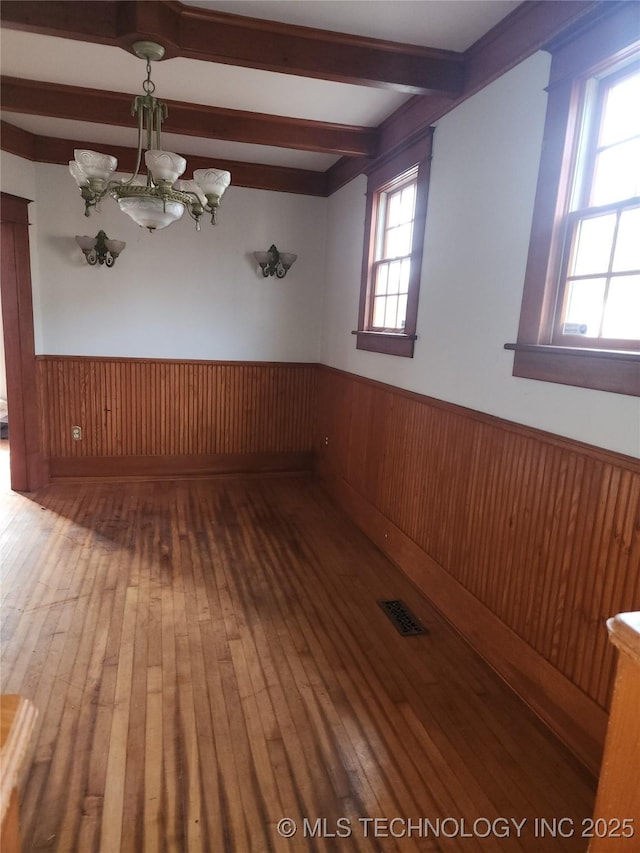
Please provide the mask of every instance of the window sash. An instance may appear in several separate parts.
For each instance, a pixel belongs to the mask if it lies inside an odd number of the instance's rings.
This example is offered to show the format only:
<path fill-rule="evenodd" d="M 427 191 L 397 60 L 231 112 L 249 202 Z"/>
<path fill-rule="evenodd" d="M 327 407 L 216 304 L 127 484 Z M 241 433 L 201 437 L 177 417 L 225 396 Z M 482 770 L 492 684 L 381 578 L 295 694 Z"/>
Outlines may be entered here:
<path fill-rule="evenodd" d="M 369 307 L 370 311 L 368 327 L 368 331 L 399 333 L 404 333 L 406 324 L 411 273 L 412 254 L 401 256 L 395 256 L 391 258 L 384 258 L 374 262 L 371 271 L 371 286 L 372 290 Z M 384 320 L 390 319 L 389 312 L 398 319 L 396 323 L 386 322 L 376 322 L 382 309 Z M 388 276 L 393 266 L 397 272 L 397 283 L 388 284 Z M 378 285 L 383 269 L 387 274 L 387 283 L 384 289 Z"/>
<path fill-rule="evenodd" d="M 576 197 L 579 198 L 579 206 L 586 208 L 594 208 L 599 206 L 592 201 L 599 157 L 606 152 L 640 139 L 640 133 L 605 144 L 600 142 L 608 99 L 612 90 L 625 79 L 638 75 L 640 71 L 638 63 L 615 70 L 609 70 L 598 78 L 592 77 L 586 81 L 580 94 L 583 104 L 584 119 L 588 129 L 578 135 L 585 135 L 585 145 L 588 152 L 584 168 L 575 170 L 575 179 L 579 184 L 580 190 Z M 626 199 L 613 199 L 611 203 L 620 203 Z M 594 95 L 590 92 L 595 87 Z"/>
<path fill-rule="evenodd" d="M 618 245 L 619 226 L 622 214 L 640 207 L 640 198 L 636 197 L 626 201 L 567 213 L 564 240 L 565 249 L 562 263 L 557 302 L 550 343 L 556 345 L 628 350 L 640 349 L 640 342 L 639 338 L 609 337 L 602 334 L 607 301 L 611 293 L 611 284 L 617 280 L 632 276 L 640 276 L 640 269 L 633 268 L 616 270 L 613 268 L 615 255 Z M 600 312 L 599 331 L 597 335 L 589 336 L 565 331 L 566 316 L 570 298 L 572 282 L 604 279 L 603 303 Z M 608 251 L 606 266 L 587 272 L 578 273 L 572 272 L 576 255 L 577 245 L 581 227 L 584 223 L 607 215 L 616 217 Z"/>

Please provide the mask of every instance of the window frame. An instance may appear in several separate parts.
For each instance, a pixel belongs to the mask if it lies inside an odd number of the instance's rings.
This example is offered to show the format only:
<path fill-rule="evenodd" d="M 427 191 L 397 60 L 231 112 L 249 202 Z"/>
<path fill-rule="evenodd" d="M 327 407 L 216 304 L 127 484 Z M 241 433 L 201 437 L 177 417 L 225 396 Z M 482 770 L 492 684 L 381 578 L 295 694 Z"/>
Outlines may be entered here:
<path fill-rule="evenodd" d="M 370 272 L 370 289 L 367 307 L 366 328 L 374 332 L 404 334 L 406 324 L 407 308 L 405 308 L 404 317 L 405 325 L 401 327 L 378 325 L 374 322 L 376 313 L 376 300 L 381 299 L 387 300 L 396 294 L 378 293 L 378 287 L 381 268 L 387 266 L 387 277 L 391 264 L 408 261 L 410 271 L 414 256 L 413 247 L 413 238 L 415 231 L 415 221 L 418 169 L 417 165 L 376 191 L 373 206 L 375 222 L 372 223 L 372 231 L 375 235 L 373 255 Z M 414 196 L 410 219 L 411 235 L 407 252 L 403 255 L 392 256 L 385 251 L 390 232 L 395 226 L 389 224 L 393 198 L 403 193 L 410 187 L 414 187 Z M 410 275 L 407 279 L 407 307 L 408 305 L 408 287 L 410 280 Z M 399 290 L 397 296 L 402 295 Z"/>
<path fill-rule="evenodd" d="M 368 171 L 364 242 L 358 320 L 358 328 L 352 332 L 356 337 L 356 349 L 405 357 L 413 357 L 417 325 L 417 315 L 425 234 L 428 189 L 432 146 L 433 128 L 429 128 L 428 133 L 412 144 L 393 156 L 375 164 Z M 370 325 L 374 285 L 373 271 L 376 263 L 375 252 L 378 223 L 377 204 L 382 193 L 386 192 L 396 179 L 406 175 L 413 167 L 417 167 L 415 205 L 405 327 L 403 332 L 374 330 Z"/>
<path fill-rule="evenodd" d="M 554 335 L 558 303 L 564 289 L 562 271 L 566 261 L 566 228 L 576 162 L 578 136 L 581 131 L 582 107 L 588 82 L 640 54 L 640 42 L 637 37 L 637 11 L 628 7 L 636 4 L 616 5 L 611 12 L 604 8 L 596 24 L 547 48 L 553 55 L 548 93 L 548 103 L 517 342 L 505 344 L 505 348 L 514 351 L 513 376 L 631 395 L 640 397 L 640 350 L 628 348 L 624 341 L 599 340 L 587 346 L 580 336 L 575 338 L 564 335 L 562 345 Z"/>

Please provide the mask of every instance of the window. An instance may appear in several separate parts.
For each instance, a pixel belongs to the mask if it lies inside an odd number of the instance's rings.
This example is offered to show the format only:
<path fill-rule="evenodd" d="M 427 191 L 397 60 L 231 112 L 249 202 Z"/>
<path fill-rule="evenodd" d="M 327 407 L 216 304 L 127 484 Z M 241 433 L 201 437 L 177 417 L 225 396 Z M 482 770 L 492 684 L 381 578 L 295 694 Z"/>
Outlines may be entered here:
<path fill-rule="evenodd" d="M 405 332 L 411 260 L 411 249 L 415 211 L 415 204 L 417 181 L 417 166 L 408 173 L 398 178 L 387 187 L 378 192 L 374 203 L 376 210 L 376 227 L 374 255 L 371 271 L 372 296 L 367 319 L 367 328 L 372 331 L 396 333 Z"/>
<path fill-rule="evenodd" d="M 623 4 L 572 40 L 562 42 L 553 55 L 545 134 L 527 268 L 518 343 L 505 345 L 515 350 L 514 375 L 640 396 L 640 109 L 640 52 L 637 42 L 637 21 L 634 27 Z"/>
<path fill-rule="evenodd" d="M 431 146 L 431 130 L 428 136 L 369 174 L 367 198 L 367 209 L 358 330 L 354 333 L 357 337 L 357 348 L 382 353 L 412 357 L 416 335 L 417 310 L 425 226 L 429 159 Z"/>
<path fill-rule="evenodd" d="M 640 342 L 640 69 L 609 75 L 600 81 L 590 80 L 584 99 L 584 112 L 587 117 L 581 137 L 583 162 L 578 158 L 573 195 L 573 208 L 567 215 L 567 232 L 560 298 L 554 342 L 579 344 L 637 349 Z"/>

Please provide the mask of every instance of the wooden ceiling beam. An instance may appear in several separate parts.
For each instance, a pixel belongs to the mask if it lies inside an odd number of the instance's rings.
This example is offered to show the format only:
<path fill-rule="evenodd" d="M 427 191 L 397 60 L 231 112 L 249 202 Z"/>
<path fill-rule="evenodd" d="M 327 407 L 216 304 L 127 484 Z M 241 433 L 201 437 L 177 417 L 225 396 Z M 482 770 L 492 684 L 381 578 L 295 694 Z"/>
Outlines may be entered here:
<path fill-rule="evenodd" d="M 406 93 L 422 95 L 436 93 L 454 96 L 462 90 L 464 79 L 464 66 L 461 53 L 422 47 L 232 15 L 189 8 L 181 14 L 181 51 L 184 56 L 284 73 L 289 73 L 345 83 L 391 89 Z"/>
<path fill-rule="evenodd" d="M 5 27 L 130 48 L 132 43 L 141 39 L 152 39 L 164 44 L 167 58 L 177 56 L 353 84 L 393 89 L 411 94 L 436 94 L 454 97 L 462 91 L 465 76 L 464 57 L 459 53 L 259 19 L 185 6 L 173 0 L 69 0 L 30 0 L 2 0 L 0 17 Z"/>
<path fill-rule="evenodd" d="M 603 17 L 624 12 L 627 17 L 632 17 L 637 5 L 623 1 L 599 2 L 595 0 L 527 0 L 499 22 L 465 52 L 467 75 L 463 92 L 455 99 L 439 97 L 412 97 L 378 127 L 379 137 L 379 158 L 384 159 L 426 133 L 433 124 L 461 103 L 537 51 L 544 48 L 554 39 L 563 38 L 579 27 L 593 25 Z M 362 173 L 375 166 L 375 161 L 362 161 L 343 157 L 327 170 L 327 175 L 330 194 Z"/>
<path fill-rule="evenodd" d="M 321 197 L 327 195 L 327 184 L 325 172 L 239 161 L 222 160 L 184 153 L 188 163 L 188 178 L 192 175 L 193 170 L 211 167 L 228 169 L 232 176 L 232 185 L 250 188 L 308 195 Z M 93 148 L 97 143 L 55 138 L 34 134 L 3 121 L 0 124 L 0 144 L 3 150 L 32 161 L 53 164 L 65 165 L 74 158 L 74 148 Z M 134 148 L 108 145 L 108 153 L 117 158 L 119 171 L 132 173 L 135 168 L 137 152 Z"/>
<path fill-rule="evenodd" d="M 166 132 L 341 155 L 374 157 L 377 149 L 377 133 L 375 129 L 261 114 L 167 100 L 168 116 L 163 126 Z M 131 114 L 132 95 L 2 76 L 0 97 L 5 111 L 128 127 L 136 127 Z"/>
<path fill-rule="evenodd" d="M 36 161 L 35 135 L 2 120 L 0 123 L 0 149 L 32 161 Z"/>

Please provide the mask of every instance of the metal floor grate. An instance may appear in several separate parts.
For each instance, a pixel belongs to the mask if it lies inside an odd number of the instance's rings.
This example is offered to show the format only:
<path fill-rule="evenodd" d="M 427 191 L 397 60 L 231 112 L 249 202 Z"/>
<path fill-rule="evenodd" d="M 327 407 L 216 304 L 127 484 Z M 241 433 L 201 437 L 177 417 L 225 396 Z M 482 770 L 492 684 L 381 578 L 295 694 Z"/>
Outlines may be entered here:
<path fill-rule="evenodd" d="M 378 602 L 379 605 L 394 625 L 400 634 L 404 636 L 412 636 L 423 635 L 427 633 L 427 629 L 419 622 L 402 600 L 384 600 Z"/>

